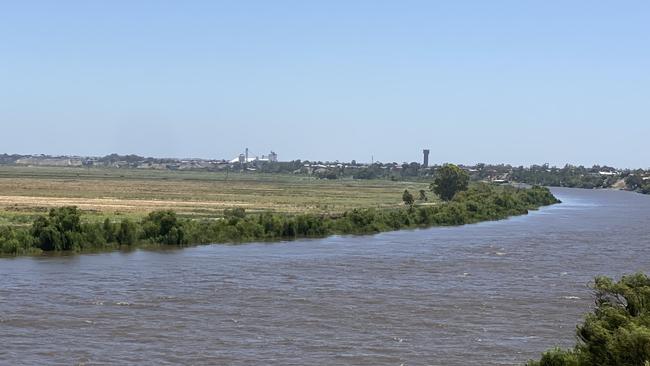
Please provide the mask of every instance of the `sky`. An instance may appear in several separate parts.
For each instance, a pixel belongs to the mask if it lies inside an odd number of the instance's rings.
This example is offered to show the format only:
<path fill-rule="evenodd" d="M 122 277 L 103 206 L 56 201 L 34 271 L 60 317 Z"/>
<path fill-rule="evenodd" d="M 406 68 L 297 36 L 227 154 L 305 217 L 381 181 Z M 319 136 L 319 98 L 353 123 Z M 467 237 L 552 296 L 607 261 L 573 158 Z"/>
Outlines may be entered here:
<path fill-rule="evenodd" d="M 537 164 L 605 164 L 620 167 L 650 167 L 648 148 L 650 122 L 650 1 L 416 1 L 346 0 L 118 1 L 20 1 L 0 1 L 0 153 L 100 155 L 114 153 L 164 157 L 234 158 L 248 146 L 252 155 L 276 151 L 280 159 L 401 162 L 420 161 L 422 148 L 431 149 L 430 162 Z"/>

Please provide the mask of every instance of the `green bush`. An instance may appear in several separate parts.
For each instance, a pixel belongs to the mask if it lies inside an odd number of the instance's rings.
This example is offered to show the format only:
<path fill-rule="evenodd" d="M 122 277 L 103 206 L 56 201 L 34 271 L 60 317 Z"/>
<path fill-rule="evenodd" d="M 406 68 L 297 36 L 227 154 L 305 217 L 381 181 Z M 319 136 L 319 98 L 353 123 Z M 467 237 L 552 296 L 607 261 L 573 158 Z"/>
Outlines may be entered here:
<path fill-rule="evenodd" d="M 84 246 L 88 245 L 92 247 L 102 247 L 106 245 L 107 241 L 103 225 L 96 223 L 84 223 L 81 228 L 82 236 L 82 242 L 79 244 L 82 250 Z"/>
<path fill-rule="evenodd" d="M 573 349 L 564 351 L 556 349 L 548 352 L 543 355 L 540 361 L 529 361 L 528 366 L 593 366 L 646 365 L 650 360 L 650 278 L 643 274 L 639 273 L 629 276 L 625 276 L 618 282 L 614 282 L 608 277 L 598 277 L 595 282 L 596 300 L 596 307 L 594 311 L 586 316 L 583 324 L 579 325 L 577 329 L 577 344 Z"/>
<path fill-rule="evenodd" d="M 577 357 L 577 354 L 571 351 L 567 351 L 556 348 L 556 349 L 551 350 L 544 353 L 539 361 L 531 361 L 526 365 L 531 366 L 579 366 L 580 364 Z"/>
<path fill-rule="evenodd" d="M 15 234 L 13 229 L 9 227 L 0 227 L 0 253 L 12 254 L 14 255 L 19 253 L 20 244 L 16 238 Z"/>
<path fill-rule="evenodd" d="M 181 222 L 179 221 L 175 212 L 170 210 L 152 211 L 142 222 L 142 238 L 155 243 L 170 244 L 184 244 L 184 233 Z"/>
<path fill-rule="evenodd" d="M 117 231 L 115 235 L 115 239 L 119 245 L 131 245 L 136 243 L 137 239 L 137 225 L 127 218 L 124 218 L 120 223 Z"/>
<path fill-rule="evenodd" d="M 28 231 L 24 229 L 14 229 L 10 227 L 0 227 L 0 254 L 16 255 L 33 253 L 39 250 L 34 247 L 34 239 Z"/>
<path fill-rule="evenodd" d="M 110 218 L 106 218 L 103 223 L 102 228 L 104 237 L 107 243 L 108 242 L 112 242 L 116 241 L 116 228 L 115 224 L 111 222 Z"/>
<path fill-rule="evenodd" d="M 72 206 L 65 206 L 67 207 L 54 208 L 50 210 L 47 217 L 40 216 L 34 222 L 32 226 L 32 234 L 36 240 L 36 245 L 41 249 L 47 251 L 55 250 L 59 251 L 76 250 L 82 248 L 83 239 L 80 213 L 76 207 Z"/>

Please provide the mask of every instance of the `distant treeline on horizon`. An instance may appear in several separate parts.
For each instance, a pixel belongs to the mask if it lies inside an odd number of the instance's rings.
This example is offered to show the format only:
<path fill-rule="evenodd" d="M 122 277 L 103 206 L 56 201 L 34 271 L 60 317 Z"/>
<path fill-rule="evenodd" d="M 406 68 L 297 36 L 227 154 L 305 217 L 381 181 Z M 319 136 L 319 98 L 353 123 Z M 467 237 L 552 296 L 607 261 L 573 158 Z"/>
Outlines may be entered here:
<path fill-rule="evenodd" d="M 253 160 L 247 162 L 220 160 L 159 158 L 112 154 L 101 157 L 95 157 L 1 154 L 0 164 L 5 165 L 32 166 L 85 167 L 128 168 L 180 171 L 187 170 L 199 170 L 221 172 L 254 172 L 276 174 L 301 174 L 323 179 L 372 179 L 411 180 L 430 179 L 441 165 L 426 166 L 419 162 L 403 163 L 389 163 L 375 162 L 371 164 L 355 162 L 338 162 L 298 160 L 288 161 L 275 161 Z M 560 187 L 593 188 L 613 188 L 650 193 L 650 169 L 618 169 L 614 167 L 595 165 L 591 167 L 577 166 L 568 164 L 562 167 L 549 166 L 549 164 L 516 167 L 509 164 L 477 164 L 475 165 L 459 165 L 468 172 L 473 181 L 511 182 Z"/>

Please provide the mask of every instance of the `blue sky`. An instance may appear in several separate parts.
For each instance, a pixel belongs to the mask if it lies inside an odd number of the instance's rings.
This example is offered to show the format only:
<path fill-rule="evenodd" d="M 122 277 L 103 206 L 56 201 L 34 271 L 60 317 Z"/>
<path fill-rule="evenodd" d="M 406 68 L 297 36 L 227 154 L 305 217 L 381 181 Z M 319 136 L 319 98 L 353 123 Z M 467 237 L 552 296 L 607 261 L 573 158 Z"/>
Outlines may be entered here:
<path fill-rule="evenodd" d="M 624 167 L 648 167 L 650 117 L 650 1 L 595 2 L 591 1 L 200 1 L 22 1 L 0 2 L 0 152 L 99 155 L 115 152 L 156 156 L 232 158 L 246 147 L 259 154 L 276 151 L 281 159 L 357 160 L 420 161 L 421 148 L 430 147 L 432 162 L 540 164 L 607 164 Z"/>

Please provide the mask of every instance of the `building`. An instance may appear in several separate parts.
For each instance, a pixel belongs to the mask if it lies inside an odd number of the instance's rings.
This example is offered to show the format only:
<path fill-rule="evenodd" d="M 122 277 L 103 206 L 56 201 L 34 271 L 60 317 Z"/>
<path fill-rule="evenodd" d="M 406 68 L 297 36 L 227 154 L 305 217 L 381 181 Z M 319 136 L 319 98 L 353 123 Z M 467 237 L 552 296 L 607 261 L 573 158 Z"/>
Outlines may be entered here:
<path fill-rule="evenodd" d="M 238 157 L 230 161 L 230 163 L 238 163 L 245 164 L 243 163 L 264 162 L 277 162 L 278 158 L 277 154 L 272 150 L 268 156 L 263 155 L 261 156 L 252 156 L 255 154 L 249 154 L 248 148 L 246 148 L 245 153 L 240 154 Z"/>
<path fill-rule="evenodd" d="M 428 149 L 424 149 L 423 152 L 423 167 L 428 167 L 429 163 L 429 156 L 430 150 Z"/>

